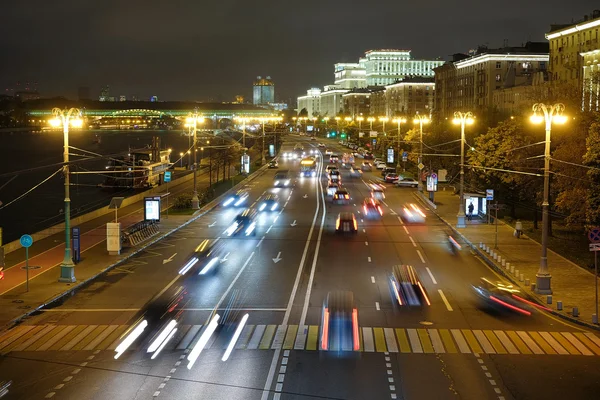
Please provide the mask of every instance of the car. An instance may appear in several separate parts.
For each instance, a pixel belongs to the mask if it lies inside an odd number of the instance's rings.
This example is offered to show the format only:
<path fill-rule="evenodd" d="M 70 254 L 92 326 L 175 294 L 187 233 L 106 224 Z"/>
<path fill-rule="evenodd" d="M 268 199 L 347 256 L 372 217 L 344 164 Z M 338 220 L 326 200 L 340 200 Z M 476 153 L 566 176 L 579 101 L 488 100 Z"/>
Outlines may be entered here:
<path fill-rule="evenodd" d="M 236 207 L 242 206 L 247 200 L 249 196 L 248 192 L 244 190 L 239 190 L 239 191 L 226 197 L 222 204 L 223 207 L 233 206 Z"/>
<path fill-rule="evenodd" d="M 329 182 L 327 188 L 327 196 L 329 196 L 333 197 L 333 196 L 335 193 L 340 187 L 341 186 L 337 183 L 330 181 Z"/>
<path fill-rule="evenodd" d="M 371 191 L 370 193 L 372 198 L 378 200 L 383 200 L 385 199 L 385 195 L 384 188 L 380 185 L 371 185 Z"/>
<path fill-rule="evenodd" d="M 258 207 L 259 211 L 274 211 L 278 209 L 279 205 L 279 199 L 277 195 L 271 194 L 267 194 L 260 202 Z"/>
<path fill-rule="evenodd" d="M 270 169 L 274 169 L 278 168 L 278 162 L 275 160 L 271 160 L 268 164 L 268 168 Z"/>
<path fill-rule="evenodd" d="M 372 164 L 369 162 L 363 162 L 361 166 L 361 169 L 364 171 L 372 171 Z"/>
<path fill-rule="evenodd" d="M 332 150 L 328 149 L 326 149 L 325 152 L 326 155 L 331 155 L 333 154 Z"/>
<path fill-rule="evenodd" d="M 431 304 L 429 297 L 422 283 L 419 275 L 413 266 L 409 265 L 395 265 L 389 279 L 390 288 L 393 304 L 400 306 L 430 306 Z"/>
<path fill-rule="evenodd" d="M 421 223 L 425 222 L 426 214 L 414 203 L 404 204 L 402 211 L 402 217 L 405 221 L 410 222 L 417 223 Z"/>
<path fill-rule="evenodd" d="M 338 233 L 358 233 L 358 225 L 357 220 L 353 212 L 342 212 L 337 215 L 336 221 L 335 232 Z"/>
<path fill-rule="evenodd" d="M 274 179 L 274 186 L 277 187 L 289 187 L 291 184 L 291 180 L 290 176 L 289 171 L 285 170 L 280 170 L 275 174 Z"/>
<path fill-rule="evenodd" d="M 365 198 L 363 202 L 363 211 L 364 215 L 368 218 L 380 218 L 383 214 L 383 210 L 380 201 L 375 199 L 371 197 L 372 198 Z"/>
<path fill-rule="evenodd" d="M 316 139 L 313 135 L 313 138 L 312 136 L 310 140 L 312 141 L 316 141 Z"/>
<path fill-rule="evenodd" d="M 483 302 L 487 307 L 498 310 L 502 310 L 511 312 L 515 312 L 522 315 L 531 316 L 530 305 L 534 304 L 524 299 L 520 291 L 510 283 L 498 281 L 494 282 L 486 278 L 482 277 L 478 285 L 471 285 L 476 294 Z M 535 305 L 537 307 L 548 310 L 546 307 Z"/>
<path fill-rule="evenodd" d="M 349 204 L 350 200 L 350 196 L 348 191 L 344 188 L 338 188 L 334 194 L 332 198 L 332 202 L 335 204 Z"/>
<path fill-rule="evenodd" d="M 331 154 L 330 157 L 330 163 L 337 163 L 339 160 L 339 156 L 334 154 Z"/>
<path fill-rule="evenodd" d="M 205 275 L 216 270 L 216 267 L 225 255 L 225 243 L 218 238 L 216 239 L 205 239 L 198 245 L 189 259 L 187 260 L 179 271 L 179 275 L 184 275 L 193 269 L 199 269 L 198 275 Z"/>
<path fill-rule="evenodd" d="M 363 172 L 359 169 L 353 164 L 350 168 L 350 172 L 349 170 L 350 177 L 354 178 L 358 178 L 362 176 Z"/>
<path fill-rule="evenodd" d="M 329 174 L 329 181 L 336 183 L 340 183 L 341 181 L 341 175 L 339 171 L 337 170 L 332 170 Z"/>
<path fill-rule="evenodd" d="M 364 152 L 363 154 L 363 158 L 366 159 L 373 159 L 374 157 L 372 153 L 370 152 Z"/>
<path fill-rule="evenodd" d="M 387 183 L 392 183 L 396 182 L 399 178 L 398 174 L 394 173 L 387 173 L 384 178 L 384 181 Z"/>
<path fill-rule="evenodd" d="M 335 170 L 339 170 L 338 169 L 336 165 L 327 165 L 325 169 L 326 173 L 329 175 L 331 171 Z"/>
<path fill-rule="evenodd" d="M 252 208 L 245 210 L 237 216 L 231 224 L 224 233 L 228 236 L 235 236 L 241 234 L 245 236 L 256 236 L 256 231 L 257 223 L 256 219 L 257 211 Z"/>
<path fill-rule="evenodd" d="M 373 162 L 376 166 L 376 164 L 384 162 L 384 160 L 378 157 L 377 157 L 373 159 Z"/>
<path fill-rule="evenodd" d="M 336 291 L 329 292 L 323 304 L 319 339 L 319 350 L 323 351 L 339 353 L 346 352 L 358 352 L 360 349 L 360 340 L 358 318 L 358 311 L 354 299 L 353 293 L 348 291 Z"/>
<path fill-rule="evenodd" d="M 398 187 L 411 187 L 416 188 L 418 185 L 418 181 L 413 178 L 404 178 L 402 179 L 398 179 L 395 184 Z"/>
<path fill-rule="evenodd" d="M 323 143 L 318 143 L 318 147 L 320 148 L 324 148 L 325 146 L 325 144 Z"/>
<path fill-rule="evenodd" d="M 384 179 L 386 175 L 390 173 L 396 173 L 396 168 L 394 167 L 388 167 L 386 164 L 386 167 L 381 170 L 381 175 Z"/>
<path fill-rule="evenodd" d="M 380 163 L 375 163 L 376 169 L 381 170 L 382 170 L 386 168 L 387 168 L 387 164 L 383 162 L 378 162 Z"/>

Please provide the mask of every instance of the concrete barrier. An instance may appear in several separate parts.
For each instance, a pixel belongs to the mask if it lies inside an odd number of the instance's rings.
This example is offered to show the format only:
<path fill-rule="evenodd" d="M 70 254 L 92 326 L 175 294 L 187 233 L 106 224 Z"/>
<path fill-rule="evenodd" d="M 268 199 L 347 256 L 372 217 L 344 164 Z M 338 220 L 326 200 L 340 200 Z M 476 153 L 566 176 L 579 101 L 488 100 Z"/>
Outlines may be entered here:
<path fill-rule="evenodd" d="M 547 295 L 546 300 L 547 304 L 552 304 L 553 298 L 552 300 L 552 295 Z"/>
<path fill-rule="evenodd" d="M 563 302 L 561 301 L 557 301 L 556 306 L 557 304 L 557 309 L 558 311 L 562 311 L 563 309 Z"/>
<path fill-rule="evenodd" d="M 579 312 L 578 307 L 573 307 L 572 312 L 573 317 L 577 317 L 579 316 Z"/>

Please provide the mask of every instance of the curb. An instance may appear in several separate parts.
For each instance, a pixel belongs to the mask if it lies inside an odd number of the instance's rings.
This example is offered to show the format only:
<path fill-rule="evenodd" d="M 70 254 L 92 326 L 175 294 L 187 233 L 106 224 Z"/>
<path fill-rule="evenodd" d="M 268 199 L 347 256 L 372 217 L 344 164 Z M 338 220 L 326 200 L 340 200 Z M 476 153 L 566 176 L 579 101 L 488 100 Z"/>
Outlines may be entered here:
<path fill-rule="evenodd" d="M 7 322 L 0 328 L 0 332 L 4 332 L 19 324 L 25 319 L 43 309 L 63 300 L 67 297 L 72 296 L 95 280 L 111 270 L 157 242 L 165 238 L 200 218 L 215 208 L 220 204 L 223 197 L 233 190 L 238 190 L 238 188 L 252 181 L 263 174 L 267 169 L 267 165 L 264 165 L 233 187 L 214 199 L 199 210 L 189 220 L 146 243 L 124 257 L 111 264 L 96 274 L 61 293 L 23 314 Z"/>
<path fill-rule="evenodd" d="M 512 283 L 521 289 L 528 299 L 542 306 L 548 307 L 540 301 L 537 297 L 533 296 L 517 281 L 503 269 L 496 264 L 492 259 L 490 259 L 486 253 L 481 251 L 478 246 L 474 244 L 456 228 L 449 222 L 437 213 L 436 209 L 430 207 L 431 211 L 466 243 L 491 269 L 500 274 L 510 281 Z M 550 308 L 550 313 L 556 316 L 575 324 L 596 330 L 600 330 L 600 326 L 595 325 L 569 316 L 558 312 Z M 421 201 L 425 200 L 418 193 L 414 196 Z"/>

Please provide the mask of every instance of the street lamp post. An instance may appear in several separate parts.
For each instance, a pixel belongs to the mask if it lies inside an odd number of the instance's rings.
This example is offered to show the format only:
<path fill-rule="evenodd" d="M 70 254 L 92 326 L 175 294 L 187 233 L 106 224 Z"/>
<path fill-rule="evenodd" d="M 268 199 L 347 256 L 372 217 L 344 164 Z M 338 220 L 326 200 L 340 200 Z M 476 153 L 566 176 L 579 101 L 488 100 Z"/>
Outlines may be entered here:
<path fill-rule="evenodd" d="M 265 153 L 265 118 L 261 118 L 262 126 L 262 158 L 261 158 L 263 166 L 266 162 Z"/>
<path fill-rule="evenodd" d="M 422 166 L 423 150 L 423 124 L 426 124 L 430 122 L 429 118 L 423 115 L 417 114 L 412 122 L 419 125 L 420 133 L 420 149 L 417 168 L 418 174 L 417 178 L 418 182 L 418 190 L 423 193 L 423 188 L 421 176 L 422 170 L 421 164 Z"/>
<path fill-rule="evenodd" d="M 328 117 L 324 117 L 323 120 L 325 122 L 326 130 L 326 135 L 328 134 L 327 129 L 328 131 L 328 122 L 330 118 Z"/>
<path fill-rule="evenodd" d="M 59 280 L 61 282 L 75 282 L 74 268 L 75 266 L 72 259 L 71 250 L 70 204 L 70 180 L 69 157 L 69 125 L 75 128 L 81 127 L 83 123 L 80 110 L 76 108 L 72 108 L 63 110 L 59 108 L 53 108 L 52 113 L 54 117 L 50 122 L 51 126 L 58 127 L 62 125 L 64 141 L 63 151 L 64 194 L 65 238 L 65 251 L 64 258 L 61 264 L 61 270 Z"/>
<path fill-rule="evenodd" d="M 346 142 L 349 143 L 350 136 L 349 131 L 349 126 L 352 121 L 352 117 L 345 117 L 344 119 L 346 123 L 347 136 L 346 137 Z"/>
<path fill-rule="evenodd" d="M 340 134 L 339 129 L 339 122 L 341 118 L 339 117 L 335 117 L 336 122 L 337 126 L 336 131 L 338 135 Z"/>
<path fill-rule="evenodd" d="M 355 119 L 357 120 L 359 124 L 358 143 L 359 147 L 361 145 L 360 140 L 362 128 L 362 121 L 364 121 L 364 117 L 360 116 L 359 116 Z"/>
<path fill-rule="evenodd" d="M 393 122 L 396 122 L 398 126 L 397 135 L 397 171 L 401 170 L 400 169 L 400 157 L 401 159 L 400 152 L 400 146 L 401 128 L 401 124 L 407 122 L 406 118 L 404 118 L 398 117 L 393 120 Z"/>
<path fill-rule="evenodd" d="M 533 105 L 533 115 L 529 118 L 532 122 L 537 124 L 545 122 L 545 128 L 544 177 L 543 193 L 542 212 L 542 248 L 540 260 L 540 266 L 536 276 L 536 293 L 541 294 L 552 294 L 551 283 L 551 276 L 548 269 L 547 256 L 547 251 L 549 224 L 549 191 L 550 169 L 550 155 L 551 133 L 552 124 L 563 124 L 568 120 L 563 114 L 565 107 L 562 103 L 557 103 L 553 105 L 547 105 L 543 103 L 537 103 Z"/>
<path fill-rule="evenodd" d="M 182 164 L 184 153 L 182 152 L 180 152 L 180 166 L 182 169 Z"/>
<path fill-rule="evenodd" d="M 385 126 L 386 122 L 390 121 L 389 120 L 389 118 L 384 116 L 380 117 L 379 116 L 379 121 L 382 122 L 382 132 L 385 138 L 386 135 Z M 385 156 L 385 154 L 383 154 L 384 158 Z M 384 143 L 385 145 L 385 141 L 384 139 Z M 385 153 L 385 151 L 383 152 Z"/>
<path fill-rule="evenodd" d="M 460 124 L 461 128 L 461 151 L 460 174 L 459 209 L 457 217 L 457 228 L 462 228 L 466 227 L 466 221 L 464 198 L 464 158 L 465 136 L 465 126 L 470 125 L 474 123 L 474 115 L 470 112 L 455 112 L 454 115 L 453 123 L 457 125 Z"/>
<path fill-rule="evenodd" d="M 194 152 L 193 180 L 193 184 L 192 209 L 199 209 L 199 200 L 197 188 L 197 127 L 198 123 L 204 122 L 204 118 L 198 115 L 197 110 L 186 119 L 187 124 L 193 128 L 193 146 Z"/>

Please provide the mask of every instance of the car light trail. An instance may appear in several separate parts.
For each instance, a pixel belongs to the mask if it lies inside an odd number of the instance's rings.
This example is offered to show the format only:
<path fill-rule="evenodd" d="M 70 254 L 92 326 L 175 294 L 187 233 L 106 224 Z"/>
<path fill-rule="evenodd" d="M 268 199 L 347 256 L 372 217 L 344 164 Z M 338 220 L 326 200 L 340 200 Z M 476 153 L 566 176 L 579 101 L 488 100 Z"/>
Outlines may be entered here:
<path fill-rule="evenodd" d="M 531 305 L 538 308 L 542 309 L 546 311 L 552 311 L 551 309 L 546 307 L 532 302 L 514 294 L 512 294 L 512 297 L 518 300 Z"/>
<path fill-rule="evenodd" d="M 428 305 L 432 305 L 431 304 L 425 291 L 421 283 L 422 282 L 419 282 L 417 283 L 424 297 L 424 298 Z"/>
<path fill-rule="evenodd" d="M 222 361 L 227 361 L 242 331 L 242 330 L 246 323 L 249 317 L 249 314 L 245 314 L 242 318 L 224 354 L 222 358 Z"/>
<path fill-rule="evenodd" d="M 353 347 L 354 351 L 358 351 L 360 348 L 360 341 L 358 327 L 358 313 L 356 308 L 354 308 L 352 313 L 353 333 L 353 342 L 354 346 Z"/>
<path fill-rule="evenodd" d="M 191 369 L 196 360 L 206 345 L 208 341 L 216 329 L 218 325 L 218 321 L 220 317 L 217 313 L 210 322 L 198 341 L 188 356 L 189 362 L 187 368 Z"/>
<path fill-rule="evenodd" d="M 150 345 L 147 350 L 148 354 L 149 353 L 156 351 L 157 349 L 169 334 L 175 327 L 178 323 L 174 320 L 171 320 L 167 325 L 160 333 L 157 337 Z"/>
<path fill-rule="evenodd" d="M 148 326 L 148 322 L 144 319 L 117 347 L 115 350 L 116 352 L 114 359 L 118 359 L 129 347 L 142 333 L 147 326 Z"/>
<path fill-rule="evenodd" d="M 174 328 L 170 333 L 166 339 L 164 340 L 160 346 L 152 356 L 151 359 L 155 359 L 162 350 L 166 345 L 172 337 L 173 337 L 177 330 L 177 328 Z"/>
<path fill-rule="evenodd" d="M 232 198 L 230 198 L 226 200 L 223 204 L 223 206 L 227 206 L 232 203 L 234 199 Z"/>
<path fill-rule="evenodd" d="M 207 273 L 219 260 L 219 259 L 217 256 L 209 261 L 199 273 L 199 275 L 203 275 Z"/>
<path fill-rule="evenodd" d="M 329 313 L 328 308 L 325 308 L 324 312 L 322 337 L 321 338 L 321 347 L 324 351 L 328 349 L 328 331 L 329 317 Z"/>
<path fill-rule="evenodd" d="M 184 266 L 179 272 L 180 275 L 183 275 L 189 271 L 199 260 L 197 257 L 194 257 L 186 264 Z"/>
<path fill-rule="evenodd" d="M 531 314 L 531 312 L 524 310 L 518 307 L 512 305 L 497 298 L 493 296 L 490 296 L 490 299 L 513 310 L 528 316 L 532 315 Z"/>

